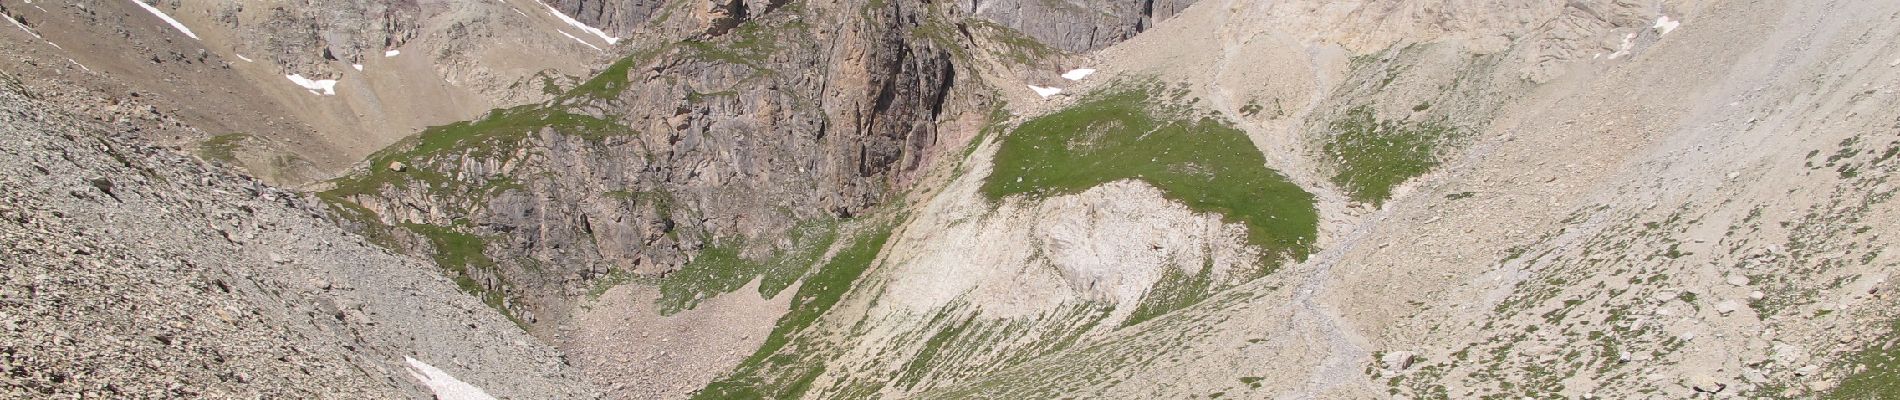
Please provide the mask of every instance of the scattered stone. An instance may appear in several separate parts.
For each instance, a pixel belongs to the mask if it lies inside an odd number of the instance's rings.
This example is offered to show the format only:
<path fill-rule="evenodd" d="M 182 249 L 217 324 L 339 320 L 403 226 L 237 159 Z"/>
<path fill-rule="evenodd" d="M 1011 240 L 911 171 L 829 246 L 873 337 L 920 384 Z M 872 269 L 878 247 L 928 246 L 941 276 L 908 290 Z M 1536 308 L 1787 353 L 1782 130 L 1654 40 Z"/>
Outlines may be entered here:
<path fill-rule="evenodd" d="M 1403 371 L 1407 369 L 1412 365 L 1416 358 L 1416 353 L 1408 351 L 1393 351 L 1385 354 L 1381 359 L 1385 369 L 1391 371 Z"/>
<path fill-rule="evenodd" d="M 1799 368 L 1794 371 L 1797 376 L 1807 376 L 1812 375 L 1819 371 L 1821 367 L 1814 365 L 1810 364 Z"/>
<path fill-rule="evenodd" d="M 407 168 L 406 164 L 400 161 L 392 161 L 387 166 L 388 170 L 395 172 L 406 172 Z"/>
<path fill-rule="evenodd" d="M 1748 382 L 1754 384 L 1759 384 L 1767 382 L 1768 380 L 1767 376 L 1759 370 L 1753 369 L 1746 369 L 1743 373 L 1743 379 Z"/>
<path fill-rule="evenodd" d="M 1717 393 L 1722 391 L 1728 387 L 1728 384 L 1719 379 L 1707 374 L 1696 374 L 1687 382 L 1692 389 L 1700 393 Z"/>
<path fill-rule="evenodd" d="M 1810 382 L 1807 385 L 1810 390 L 1817 392 L 1826 392 L 1834 388 L 1837 384 L 1832 380 L 1823 379 Z"/>
<path fill-rule="evenodd" d="M 1679 292 L 1672 290 L 1660 290 L 1653 294 L 1652 297 L 1655 301 L 1662 302 L 1667 302 L 1675 299 L 1679 296 Z"/>

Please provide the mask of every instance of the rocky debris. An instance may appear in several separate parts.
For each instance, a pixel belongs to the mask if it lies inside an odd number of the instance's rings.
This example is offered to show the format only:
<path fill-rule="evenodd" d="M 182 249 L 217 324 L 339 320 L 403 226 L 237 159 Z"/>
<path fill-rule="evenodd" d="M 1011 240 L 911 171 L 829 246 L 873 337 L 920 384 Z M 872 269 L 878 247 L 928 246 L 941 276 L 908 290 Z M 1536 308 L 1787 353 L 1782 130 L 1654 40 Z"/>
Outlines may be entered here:
<path fill-rule="evenodd" d="M 431 396 L 404 371 L 404 356 L 428 361 L 464 380 L 506 397 L 586 398 L 594 392 L 554 351 L 542 345 L 507 346 L 527 335 L 454 286 L 425 261 L 391 254 L 334 226 L 322 206 L 306 196 L 271 187 L 180 154 L 150 146 L 122 131 L 56 111 L 13 90 L 0 90 L 0 206 L 0 300 L 1 397 L 202 398 L 427 398 Z"/>

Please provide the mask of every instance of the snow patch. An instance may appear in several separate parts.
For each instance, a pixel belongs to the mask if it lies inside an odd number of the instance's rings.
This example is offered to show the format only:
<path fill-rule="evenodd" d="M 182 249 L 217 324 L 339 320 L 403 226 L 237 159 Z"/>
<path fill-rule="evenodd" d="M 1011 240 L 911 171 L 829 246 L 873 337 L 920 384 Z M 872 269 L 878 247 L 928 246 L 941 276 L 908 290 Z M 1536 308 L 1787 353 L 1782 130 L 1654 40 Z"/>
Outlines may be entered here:
<path fill-rule="evenodd" d="M 1029 88 L 1033 90 L 1036 94 L 1045 99 L 1061 93 L 1063 89 L 1051 87 L 1045 87 L 1033 85 L 1028 85 Z"/>
<path fill-rule="evenodd" d="M 175 19 L 158 9 L 139 0 L 130 0 L 130 1 L 153 14 L 194 40 L 199 39 L 190 29 Z"/>
<path fill-rule="evenodd" d="M 241 54 L 234 54 L 236 58 L 237 58 L 245 62 L 254 62 L 254 60 L 245 56 Z"/>
<path fill-rule="evenodd" d="M 410 374 L 422 384 L 433 392 L 438 399 L 449 400 L 495 400 L 495 398 L 478 387 L 462 381 L 445 372 L 426 363 L 405 355 L 405 360 L 408 365 Z"/>
<path fill-rule="evenodd" d="M 395 57 L 401 54 L 401 50 L 389 50 L 384 53 L 384 54 L 386 58 L 391 57 Z"/>
<path fill-rule="evenodd" d="M 611 45 L 616 43 L 621 39 L 610 36 L 601 30 L 587 25 L 561 12 L 550 5 L 543 3 L 550 13 L 568 24 L 576 28 L 595 35 L 599 37 Z"/>
<path fill-rule="evenodd" d="M 1608 58 L 1613 60 L 1628 55 L 1633 47 L 1635 42 L 1633 42 L 1637 35 L 1634 33 L 1630 33 L 1625 36 L 1621 42 L 1619 50 L 1608 56 Z"/>
<path fill-rule="evenodd" d="M 1079 81 L 1096 72 L 1096 69 L 1083 68 L 1075 69 L 1061 75 L 1063 78 L 1074 81 Z"/>
<path fill-rule="evenodd" d="M 1665 35 L 1676 29 L 1681 25 L 1680 21 L 1673 20 L 1667 16 L 1661 16 L 1656 21 L 1652 28 L 1658 30 L 1660 34 Z"/>
<path fill-rule="evenodd" d="M 285 77 L 294 83 L 310 91 L 314 94 L 323 95 L 335 95 L 336 80 L 312 80 L 304 77 L 299 74 L 292 74 Z"/>
<path fill-rule="evenodd" d="M 557 32 L 579 43 L 596 50 L 604 52 L 604 50 L 598 47 L 564 31 L 557 29 Z"/>
<path fill-rule="evenodd" d="M 359 71 L 363 71 L 365 67 L 361 64 L 352 64 L 352 66 L 355 70 Z"/>

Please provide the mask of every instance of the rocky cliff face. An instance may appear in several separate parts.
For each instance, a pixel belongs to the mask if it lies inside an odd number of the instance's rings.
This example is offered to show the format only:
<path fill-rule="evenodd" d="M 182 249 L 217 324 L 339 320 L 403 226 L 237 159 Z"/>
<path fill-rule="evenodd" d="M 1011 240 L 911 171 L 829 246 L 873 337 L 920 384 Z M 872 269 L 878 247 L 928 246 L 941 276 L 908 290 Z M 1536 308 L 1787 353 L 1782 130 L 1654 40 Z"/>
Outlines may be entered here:
<path fill-rule="evenodd" d="M 618 34 L 626 34 L 636 32 L 647 26 L 649 21 L 667 11 L 662 9 L 672 3 L 712 3 L 708 1 L 674 0 L 548 0 L 546 4 L 584 23 Z"/>
<path fill-rule="evenodd" d="M 320 4 L 289 2 L 225 1 L 202 5 L 210 10 L 215 21 L 231 33 L 236 53 L 282 66 L 285 70 L 315 78 L 338 76 L 350 65 L 360 65 L 373 58 L 383 57 L 386 51 L 400 48 L 419 35 L 424 19 L 422 7 L 414 0 L 381 2 L 328 2 Z"/>
<path fill-rule="evenodd" d="M 1098 49 L 1125 40 L 1154 26 L 1193 4 L 1196 0 L 960 0 L 954 2 L 958 10 L 1021 32 L 1042 43 L 1067 51 L 1080 52 Z"/>
<path fill-rule="evenodd" d="M 567 302 L 611 274 L 658 274 L 679 269 L 705 248 L 734 247 L 753 259 L 800 244 L 778 239 L 795 227 L 852 217 L 883 201 L 950 143 L 939 138 L 938 126 L 981 111 L 980 100 L 951 101 L 957 73 L 942 45 L 913 38 L 914 22 L 926 11 L 889 1 L 876 5 L 845 3 L 773 8 L 763 4 L 723 35 L 688 39 L 643 50 L 550 103 L 498 111 L 478 121 L 436 128 L 372 157 L 368 170 L 340 182 L 331 194 L 374 213 L 376 224 L 445 226 L 489 240 L 489 254 L 520 256 L 496 260 L 495 270 L 469 272 L 488 289 L 502 292 L 526 322 L 563 314 Z"/>

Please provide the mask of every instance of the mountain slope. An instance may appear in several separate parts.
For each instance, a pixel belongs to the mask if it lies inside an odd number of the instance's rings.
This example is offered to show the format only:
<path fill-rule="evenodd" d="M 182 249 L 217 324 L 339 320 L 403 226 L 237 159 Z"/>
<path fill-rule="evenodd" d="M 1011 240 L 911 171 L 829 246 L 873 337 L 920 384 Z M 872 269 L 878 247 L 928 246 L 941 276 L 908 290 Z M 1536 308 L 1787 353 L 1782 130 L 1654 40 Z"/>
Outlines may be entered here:
<path fill-rule="evenodd" d="M 11 88 L 0 90 L 0 127 L 6 144 L 0 152 L 4 249 L 0 251 L 0 325 L 4 325 L 4 390 L 0 396 L 22 398 L 79 395 L 110 397 L 293 397 L 431 398 L 420 373 L 446 373 L 497 396 L 513 398 L 582 398 L 594 395 L 590 386 L 556 353 L 456 289 L 427 262 L 390 253 L 338 228 L 321 206 L 307 196 L 274 188 L 164 149 L 150 147 L 124 133 L 53 109 L 57 107 Z"/>
<path fill-rule="evenodd" d="M 568 24 L 535 1 L 446 3 L 361 1 L 325 2 L 199 0 L 155 3 L 102 0 L 55 3 L 0 2 L 0 13 L 18 23 L 4 32 L 9 72 L 57 102 L 102 118 L 149 117 L 146 113 L 121 112 L 109 106 L 131 101 L 160 105 L 150 112 L 176 121 L 145 136 L 155 142 L 182 147 L 222 146 L 231 150 L 217 155 L 276 184 L 296 185 L 332 177 L 368 154 L 425 127 L 473 118 L 490 109 L 542 100 L 589 72 L 612 45 Z M 68 92 L 98 93 L 97 99 Z"/>
<path fill-rule="evenodd" d="M 272 63 L 322 72 L 355 62 L 383 36 L 404 48 L 430 44 L 427 27 L 549 26 L 610 63 L 581 80 L 517 71 L 534 89 L 457 82 L 452 48 L 513 48 L 501 35 L 448 35 L 428 62 L 444 81 L 495 109 L 362 144 L 349 169 L 282 203 L 354 230 L 346 254 L 265 255 L 290 290 L 305 273 L 357 276 L 363 257 L 413 267 L 371 270 L 379 283 L 321 284 L 295 294 L 320 304 L 339 285 L 384 316 L 435 315 L 424 332 L 454 332 L 437 346 L 408 347 L 384 321 L 353 328 L 367 336 L 334 342 L 295 317 L 259 320 L 285 334 L 225 333 L 257 340 L 348 344 L 315 364 L 344 372 L 335 384 L 370 395 L 417 390 L 370 371 L 409 355 L 502 396 L 567 398 L 599 392 L 609 398 L 1893 398 L 1890 201 L 1900 113 L 1890 107 L 1900 75 L 1900 6 L 1877 2 L 1816 3 L 1584 0 L 1562 2 L 1382 1 L 1175 1 L 564 0 L 487 2 L 465 14 L 426 3 L 350 3 L 383 20 L 357 20 L 284 5 L 319 23 L 317 42 L 236 41 L 232 49 L 301 49 Z M 70 172 L 110 171 L 108 182 L 37 177 L 30 200 L 100 215 L 108 229 L 153 229 L 135 217 L 174 218 L 160 209 L 123 215 L 99 206 L 135 186 L 96 154 Z M 112 129 L 148 136 L 191 135 L 202 121 L 145 111 L 168 96 L 130 96 L 99 113 Z M 422 304 L 452 304 L 453 316 L 385 298 L 423 284 Z M 72 68 L 6 76 L 10 88 L 57 80 Z M 281 27 L 247 10 L 230 32 L 272 32 Z M 190 2 L 174 8 L 188 27 L 217 8 Z M 46 94 L 64 106 L 101 101 L 84 92 Z M 229 137 L 195 146 L 203 155 L 232 153 Z M 53 267 L 85 255 L 20 259 Z M 264 362 L 265 376 L 295 376 L 285 365 Z M 66 278 L 90 269 L 41 267 Z M 433 260 L 427 266 L 368 246 Z M 183 226 L 223 225 L 177 216 Z M 204 204 L 235 202 L 217 191 Z M 437 361 L 456 353 L 484 361 Z M 267 387 L 306 388 L 282 379 Z"/>

